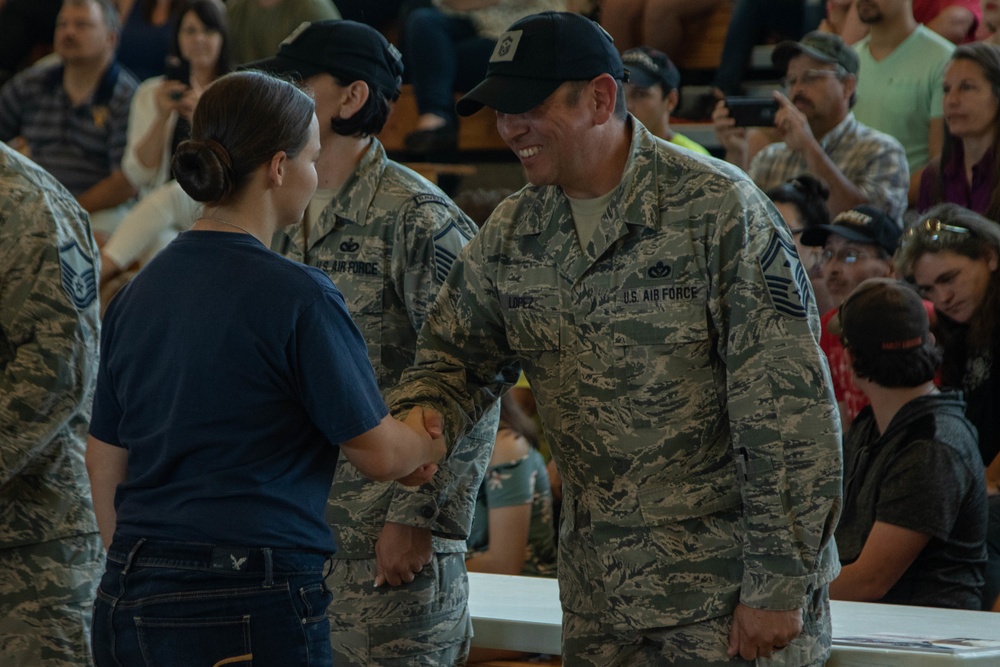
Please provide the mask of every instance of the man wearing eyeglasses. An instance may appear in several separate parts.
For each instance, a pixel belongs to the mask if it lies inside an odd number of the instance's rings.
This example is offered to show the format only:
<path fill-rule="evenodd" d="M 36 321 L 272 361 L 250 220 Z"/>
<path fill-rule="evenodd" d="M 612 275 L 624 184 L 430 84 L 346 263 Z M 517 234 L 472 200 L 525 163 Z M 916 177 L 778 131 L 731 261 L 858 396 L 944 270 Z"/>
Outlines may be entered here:
<path fill-rule="evenodd" d="M 828 204 L 832 215 L 862 204 L 870 204 L 884 210 L 894 219 L 900 219 L 906 209 L 909 173 L 904 149 L 898 141 L 857 121 L 850 110 L 854 104 L 859 64 L 858 55 L 837 36 L 816 31 L 808 34 L 800 42 L 786 41 L 778 45 L 772 55 L 773 64 L 785 74 L 783 92 L 775 91 L 773 95 L 778 104 L 774 125 L 781 141 L 767 146 L 750 160 L 746 128 L 737 126 L 724 102 L 720 102 L 713 114 L 717 136 L 724 147 L 726 160 L 746 170 L 757 185 L 765 190 L 775 187 L 802 173 L 808 173 L 824 181 L 830 189 Z"/>
<path fill-rule="evenodd" d="M 829 292 L 834 301 L 834 308 L 821 317 L 822 331 L 820 345 L 828 359 L 836 397 L 845 429 L 854 418 L 868 403 L 867 396 L 852 382 L 850 366 L 839 338 L 828 331 L 828 323 L 837 313 L 838 307 L 855 288 L 869 278 L 891 277 L 895 274 L 892 258 L 901 234 L 899 224 L 877 208 L 864 205 L 838 214 L 830 225 L 821 225 L 807 229 L 801 234 L 800 241 L 803 246 L 822 246 L 823 276 Z"/>

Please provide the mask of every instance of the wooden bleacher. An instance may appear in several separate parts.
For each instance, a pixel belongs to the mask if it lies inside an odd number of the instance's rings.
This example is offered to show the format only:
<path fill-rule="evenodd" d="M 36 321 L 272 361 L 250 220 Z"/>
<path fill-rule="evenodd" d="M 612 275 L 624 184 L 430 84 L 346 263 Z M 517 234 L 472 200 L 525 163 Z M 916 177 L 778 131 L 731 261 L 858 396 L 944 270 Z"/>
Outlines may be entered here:
<path fill-rule="evenodd" d="M 510 153 L 497 132 L 495 114 L 490 110 L 484 108 L 472 116 L 461 118 L 459 125 L 458 153 L 468 152 L 499 151 Z M 388 152 L 405 152 L 404 140 L 406 135 L 416 127 L 418 113 L 415 96 L 411 85 L 404 85 L 400 97 L 396 102 L 383 130 L 378 137 Z"/>

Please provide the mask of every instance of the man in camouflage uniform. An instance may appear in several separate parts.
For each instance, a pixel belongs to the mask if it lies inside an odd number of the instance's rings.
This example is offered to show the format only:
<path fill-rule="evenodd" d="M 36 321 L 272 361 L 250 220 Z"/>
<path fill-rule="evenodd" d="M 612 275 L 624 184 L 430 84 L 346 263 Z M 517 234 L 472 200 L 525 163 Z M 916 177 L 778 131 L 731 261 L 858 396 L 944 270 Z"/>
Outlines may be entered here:
<path fill-rule="evenodd" d="M 90 665 L 89 630 L 90 612 L 102 566 L 103 552 L 93 510 L 84 462 L 84 447 L 97 371 L 99 325 L 95 260 L 97 252 L 86 213 L 65 188 L 39 167 L 0 142 L 0 663 L 7 667 Z"/>
<path fill-rule="evenodd" d="M 314 90 L 321 127 L 322 152 L 317 165 L 319 187 L 302 223 L 277 234 L 273 247 L 286 256 L 326 271 L 336 283 L 364 337 L 381 388 L 392 387 L 414 359 L 417 332 L 458 251 L 471 239 L 476 227 L 441 190 L 408 169 L 387 159 L 384 149 L 372 135 L 382 129 L 389 112 L 389 101 L 398 98 L 402 69 L 400 55 L 374 28 L 348 21 L 321 21 L 306 25 L 284 42 L 276 57 L 250 66 L 297 76 Z M 455 446 L 430 483 L 415 491 L 393 483 L 375 483 L 363 477 L 342 456 L 331 491 L 327 517 L 336 534 L 338 547 L 328 584 L 335 595 L 328 611 L 336 665 L 463 665 L 471 643 L 471 619 L 467 608 L 468 588 L 464 556 L 479 485 L 489 460 L 498 420 L 494 415 Z"/>
<path fill-rule="evenodd" d="M 830 626 L 827 585 L 839 568 L 831 534 L 839 512 L 841 487 L 840 433 L 828 375 L 818 344 L 818 317 L 793 242 L 774 208 L 743 173 L 727 164 L 675 149 L 627 117 L 621 97 L 623 66 L 609 36 L 596 24 L 576 14 L 543 13 L 518 21 L 499 39 L 485 80 L 458 103 L 459 113 L 470 114 L 485 104 L 496 110 L 499 133 L 518 156 L 531 184 L 503 202 L 459 257 L 428 316 L 418 342 L 417 363 L 388 395 L 394 413 L 422 404 L 442 412 L 447 439 L 457 439 L 523 370 L 531 384 L 564 488 L 559 573 L 563 620 L 563 663 L 570 665 L 743 665 L 747 664 L 822 665 L 829 654 Z"/>

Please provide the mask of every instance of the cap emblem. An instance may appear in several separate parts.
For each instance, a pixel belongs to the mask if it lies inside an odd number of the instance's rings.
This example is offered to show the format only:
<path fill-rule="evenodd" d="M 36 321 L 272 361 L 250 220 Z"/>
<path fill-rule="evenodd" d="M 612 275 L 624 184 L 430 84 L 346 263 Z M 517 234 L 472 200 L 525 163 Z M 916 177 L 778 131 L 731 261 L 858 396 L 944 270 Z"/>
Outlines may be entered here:
<path fill-rule="evenodd" d="M 490 63 L 499 62 L 512 62 L 516 53 L 523 31 L 522 30 L 504 32 L 498 40 L 490 59 Z"/>

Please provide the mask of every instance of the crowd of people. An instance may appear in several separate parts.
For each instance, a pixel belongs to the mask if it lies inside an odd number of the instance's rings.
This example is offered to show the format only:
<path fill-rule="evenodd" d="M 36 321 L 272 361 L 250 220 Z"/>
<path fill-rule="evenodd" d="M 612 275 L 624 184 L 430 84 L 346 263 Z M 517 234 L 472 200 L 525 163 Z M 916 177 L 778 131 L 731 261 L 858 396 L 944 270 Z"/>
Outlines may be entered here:
<path fill-rule="evenodd" d="M 688 17 L 715 7 L 685 0 L 602 1 L 585 12 L 562 0 L 424 1 L 336 6 L 327 0 L 64 0 L 53 19 L 53 57 L 12 74 L 0 89 L 0 495 L 0 654 L 13 665 L 165 664 L 460 665 L 474 658 L 467 571 L 559 577 L 563 614 L 563 661 L 571 665 L 748 664 L 768 656 L 791 667 L 823 664 L 830 653 L 830 598 L 1000 611 L 1000 422 L 995 321 L 1000 297 L 1000 48 L 983 37 L 1000 19 L 991 3 L 944 3 L 932 14 L 915 0 L 829 2 L 825 19 L 811 1 L 737 2 L 719 86 L 728 93 L 739 89 L 739 32 L 785 11 L 772 59 L 783 78 L 769 117 L 749 126 L 723 96 L 712 113 L 722 160 L 676 130 L 681 74 L 674 62 Z M 438 187 L 388 156 L 378 138 L 409 75 L 421 114 L 405 144 L 415 155 L 454 146 L 459 119 L 488 108 L 529 183 L 472 218 Z M 378 31 L 397 15 L 400 49 Z"/>

